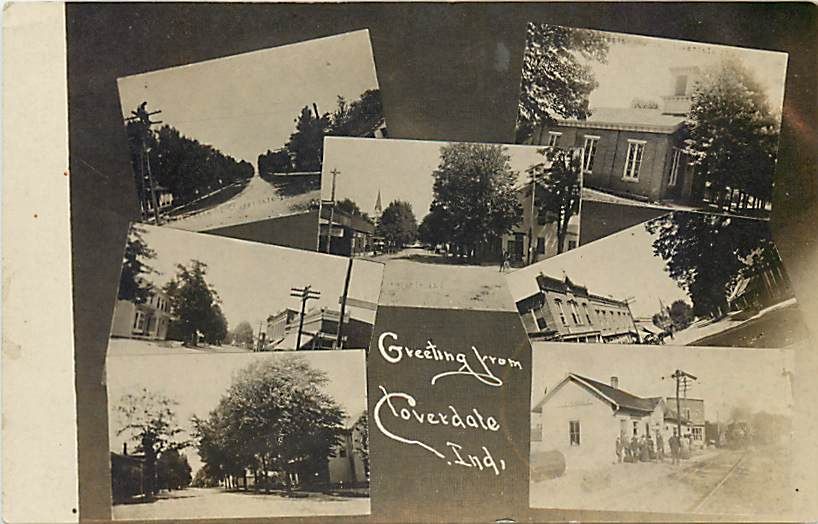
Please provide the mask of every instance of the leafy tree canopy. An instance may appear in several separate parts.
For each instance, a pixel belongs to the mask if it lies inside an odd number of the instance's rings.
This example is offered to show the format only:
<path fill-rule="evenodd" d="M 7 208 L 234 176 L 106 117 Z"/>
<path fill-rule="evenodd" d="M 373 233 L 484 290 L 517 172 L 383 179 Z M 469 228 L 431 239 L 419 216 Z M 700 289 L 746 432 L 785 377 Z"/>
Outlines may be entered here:
<path fill-rule="evenodd" d="M 209 344 L 220 344 L 227 335 L 227 322 L 219 305 L 220 300 L 216 291 L 205 280 L 207 265 L 197 260 L 191 260 L 189 267 L 178 263 L 176 277 L 166 284 L 164 290 L 169 295 L 172 312 L 175 318 L 172 327 L 180 332 L 185 342 L 194 345 L 198 342 L 198 332 L 202 333 Z"/>
<path fill-rule="evenodd" d="M 433 201 L 429 211 L 438 215 L 433 219 L 447 226 L 446 240 L 459 247 L 462 252 L 477 255 L 485 250 L 491 241 L 510 231 L 522 219 L 522 208 L 519 202 L 516 186 L 518 174 L 511 169 L 510 158 L 502 146 L 489 144 L 453 143 L 441 147 L 439 167 L 434 171 Z"/>
<path fill-rule="evenodd" d="M 557 118 L 572 118 L 585 119 L 589 114 L 589 93 L 598 86 L 591 69 L 581 61 L 595 60 L 606 63 L 608 46 L 603 35 L 595 31 L 545 24 L 529 23 L 527 27 L 527 37 L 524 55 L 518 112 L 516 138 L 517 143 L 522 143 L 529 139 L 534 130 L 538 125 L 552 121 Z"/>
<path fill-rule="evenodd" d="M 151 274 L 154 270 L 148 265 L 148 260 L 155 258 L 155 251 L 150 248 L 143 238 L 144 229 L 133 223 L 129 229 L 125 251 L 123 257 L 118 296 L 119 300 L 128 300 L 138 302 L 144 302 L 149 298 L 151 287 L 142 279 L 143 275 Z"/>
<path fill-rule="evenodd" d="M 411 204 L 408 202 L 396 200 L 390 203 L 384 210 L 378 223 L 377 233 L 384 238 L 388 245 L 396 247 L 401 247 L 411 243 L 416 239 L 418 226 Z"/>
<path fill-rule="evenodd" d="M 757 198 L 767 200 L 771 199 L 772 183 L 777 150 L 779 130 L 778 120 L 771 113 L 763 88 L 748 69 L 735 59 L 729 59 L 705 71 L 695 90 L 686 125 L 689 133 L 686 150 L 699 167 L 699 171 L 718 193 L 726 188 L 738 189 Z"/>
<path fill-rule="evenodd" d="M 529 167 L 527 171 L 533 182 L 535 189 L 535 203 L 537 207 L 539 216 L 544 218 L 548 222 L 557 223 L 557 253 L 563 253 L 567 230 L 571 217 L 579 213 L 581 196 L 582 158 L 580 149 L 545 148 L 538 151 L 545 157 L 545 161 Z"/>

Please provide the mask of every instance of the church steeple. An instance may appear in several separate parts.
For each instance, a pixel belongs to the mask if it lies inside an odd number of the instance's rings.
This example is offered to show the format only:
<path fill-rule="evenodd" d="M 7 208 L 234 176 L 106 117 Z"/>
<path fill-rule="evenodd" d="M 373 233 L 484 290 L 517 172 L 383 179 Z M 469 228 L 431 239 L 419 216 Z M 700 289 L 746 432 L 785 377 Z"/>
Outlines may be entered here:
<path fill-rule="evenodd" d="M 380 218 L 381 215 L 383 210 L 382 211 L 381 197 L 380 188 L 378 191 L 376 202 L 374 208 L 374 214 L 376 218 Z"/>

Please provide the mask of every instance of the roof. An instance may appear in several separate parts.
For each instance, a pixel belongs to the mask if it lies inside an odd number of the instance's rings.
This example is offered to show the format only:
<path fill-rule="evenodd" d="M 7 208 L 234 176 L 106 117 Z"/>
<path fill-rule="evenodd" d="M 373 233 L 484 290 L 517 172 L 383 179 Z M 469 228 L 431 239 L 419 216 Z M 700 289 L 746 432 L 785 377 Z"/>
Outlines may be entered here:
<path fill-rule="evenodd" d="M 611 404 L 616 411 L 622 409 L 648 413 L 653 411 L 659 403 L 663 401 L 663 397 L 640 397 L 621 389 L 612 387 L 608 384 L 571 372 L 534 407 L 534 412 L 541 412 L 542 406 L 552 393 L 569 380 L 581 385 L 594 392 Z"/>
<path fill-rule="evenodd" d="M 322 207 L 321 218 L 328 221 L 332 216 L 333 225 L 338 226 L 345 226 L 357 231 L 372 235 L 374 234 L 375 226 L 371 221 L 361 216 L 356 215 L 335 207 L 334 211 L 331 210 L 332 204 Z"/>
<path fill-rule="evenodd" d="M 604 129 L 613 129 L 652 132 L 668 134 L 672 133 L 679 129 L 685 120 L 683 116 L 663 114 L 659 109 L 629 108 L 599 107 L 590 110 L 590 114 L 585 120 L 575 119 L 557 119 L 559 125 L 575 127 L 586 127 Z"/>

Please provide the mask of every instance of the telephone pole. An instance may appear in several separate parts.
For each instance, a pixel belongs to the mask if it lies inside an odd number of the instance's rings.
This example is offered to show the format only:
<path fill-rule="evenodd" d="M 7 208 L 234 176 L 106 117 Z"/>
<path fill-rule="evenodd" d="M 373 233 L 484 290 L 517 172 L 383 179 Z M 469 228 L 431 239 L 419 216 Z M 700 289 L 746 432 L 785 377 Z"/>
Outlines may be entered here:
<path fill-rule="evenodd" d="M 143 219 L 147 219 L 146 202 L 146 188 L 150 195 L 150 203 L 153 210 L 155 224 L 160 226 L 160 219 L 158 201 L 156 195 L 156 184 L 151 170 L 148 147 L 148 138 L 151 133 L 151 126 L 157 124 L 161 124 L 163 121 L 152 121 L 150 117 L 163 111 L 159 110 L 151 111 L 147 111 L 147 101 L 140 103 L 136 111 L 131 111 L 132 116 L 125 119 L 126 122 L 138 122 L 140 164 L 139 169 L 141 195 L 140 202 L 143 213 Z M 147 188 L 144 186 L 147 179 Z"/>
<path fill-rule="evenodd" d="M 686 399 L 687 384 L 687 380 L 697 380 L 697 377 L 680 369 L 678 369 L 670 376 L 676 380 L 676 397 L 675 395 L 676 403 L 677 427 L 677 435 L 680 440 L 681 438 L 681 419 L 680 398 L 679 396 L 681 383 L 684 382 L 685 397 Z"/>
<path fill-rule="evenodd" d="M 342 349 L 343 341 L 343 331 L 344 319 L 351 276 L 353 261 L 352 255 L 349 256 L 343 293 L 341 299 L 340 315 L 337 334 L 336 349 Z"/>
<path fill-rule="evenodd" d="M 336 177 L 340 173 L 336 168 L 331 171 L 332 176 L 331 195 L 331 199 L 328 201 L 322 201 L 322 205 L 326 204 L 330 205 L 330 213 L 329 222 L 327 230 L 327 239 L 326 252 L 329 253 L 331 252 L 330 248 L 332 235 L 332 228 L 334 220 L 335 199 L 336 185 Z"/>
<path fill-rule="evenodd" d="M 302 288 L 291 288 L 291 292 L 290 296 L 298 298 L 301 300 L 301 306 L 299 324 L 297 339 L 295 350 L 299 350 L 301 346 L 301 342 L 305 312 L 306 304 L 309 299 L 320 299 L 320 291 L 316 291 L 312 290 L 310 285 L 307 285 Z"/>

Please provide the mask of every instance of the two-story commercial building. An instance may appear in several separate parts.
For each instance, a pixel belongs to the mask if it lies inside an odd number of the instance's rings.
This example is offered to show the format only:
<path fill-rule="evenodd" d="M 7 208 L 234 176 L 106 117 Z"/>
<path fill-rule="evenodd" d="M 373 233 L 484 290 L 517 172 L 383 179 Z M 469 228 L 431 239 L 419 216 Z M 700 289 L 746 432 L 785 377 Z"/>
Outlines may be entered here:
<path fill-rule="evenodd" d="M 308 350 L 339 349 L 337 343 L 340 315 L 340 311 L 319 307 L 308 310 L 305 314 L 302 322 L 299 311 L 288 308 L 268 317 L 266 324 L 264 350 Z M 345 311 L 342 336 L 342 348 L 357 349 L 368 349 L 372 333 L 373 325 L 369 322 L 352 314 L 350 308 Z M 300 345 L 299 344 L 299 325 L 301 330 Z"/>
<path fill-rule="evenodd" d="M 695 85 L 701 74 L 698 67 L 670 68 L 674 79 L 669 94 L 662 97 L 662 105 L 636 101 L 629 107 L 592 107 L 587 119 L 560 119 L 540 126 L 529 142 L 540 145 L 562 147 L 582 147 L 584 151 L 584 171 L 583 186 L 641 201 L 661 202 L 666 201 L 686 202 L 699 198 L 703 188 L 698 186 L 690 160 L 683 150 L 685 134 L 684 122 L 689 111 Z"/>
<path fill-rule="evenodd" d="M 540 273 L 536 278 L 539 291 L 517 302 L 517 308 L 529 337 L 534 340 L 605 343 L 640 343 L 639 333 L 627 302 L 590 293 L 586 287 L 574 283 L 566 275 L 562 280 Z"/>

